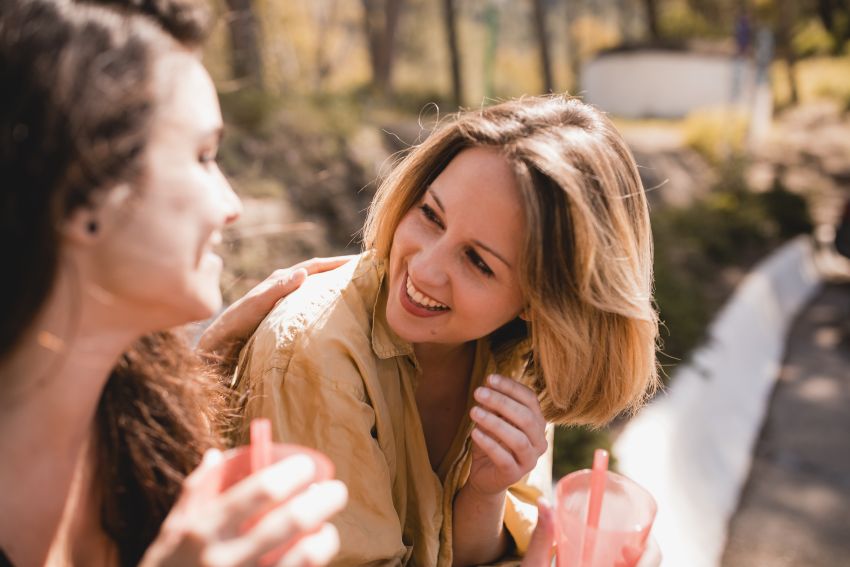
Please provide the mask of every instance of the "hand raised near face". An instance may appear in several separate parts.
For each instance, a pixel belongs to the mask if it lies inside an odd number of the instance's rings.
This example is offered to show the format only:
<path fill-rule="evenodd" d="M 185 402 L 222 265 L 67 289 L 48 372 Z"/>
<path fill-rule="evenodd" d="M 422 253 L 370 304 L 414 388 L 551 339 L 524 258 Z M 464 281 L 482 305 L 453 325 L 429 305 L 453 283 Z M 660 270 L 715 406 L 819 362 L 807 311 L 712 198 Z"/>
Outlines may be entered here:
<path fill-rule="evenodd" d="M 546 425 L 537 396 L 530 388 L 506 377 L 490 375 L 486 384 L 475 391 L 474 395 L 477 405 L 469 412 L 475 424 L 472 434 L 473 445 L 472 462 L 468 484 L 479 493 L 492 495 L 506 490 L 533 469 L 538 459 L 547 449 L 545 429 Z"/>

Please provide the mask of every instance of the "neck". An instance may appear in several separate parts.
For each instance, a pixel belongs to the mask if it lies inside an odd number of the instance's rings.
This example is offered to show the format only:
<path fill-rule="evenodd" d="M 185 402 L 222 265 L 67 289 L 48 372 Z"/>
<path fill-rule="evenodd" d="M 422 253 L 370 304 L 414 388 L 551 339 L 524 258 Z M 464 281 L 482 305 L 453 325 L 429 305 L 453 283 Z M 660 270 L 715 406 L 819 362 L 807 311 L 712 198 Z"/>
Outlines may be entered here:
<path fill-rule="evenodd" d="M 0 519 L 0 545 L 14 562 L 20 564 L 42 564 L 53 540 L 68 497 L 74 475 L 85 455 L 85 444 L 92 436 L 97 405 L 112 368 L 121 354 L 143 331 L 124 324 L 115 324 L 121 318 L 114 307 L 105 304 L 95 296 L 73 285 L 67 271 L 60 271 L 55 286 L 35 321 L 11 354 L 0 363 L 3 386 L 0 390 L 0 453 L 4 456 L 0 465 L 0 506 L 5 512 Z"/>
<path fill-rule="evenodd" d="M 418 343 L 413 344 L 414 352 L 424 374 L 430 374 L 436 371 L 444 371 L 448 368 L 466 367 L 471 362 L 475 352 L 475 341 L 465 343 L 455 344 Z"/>

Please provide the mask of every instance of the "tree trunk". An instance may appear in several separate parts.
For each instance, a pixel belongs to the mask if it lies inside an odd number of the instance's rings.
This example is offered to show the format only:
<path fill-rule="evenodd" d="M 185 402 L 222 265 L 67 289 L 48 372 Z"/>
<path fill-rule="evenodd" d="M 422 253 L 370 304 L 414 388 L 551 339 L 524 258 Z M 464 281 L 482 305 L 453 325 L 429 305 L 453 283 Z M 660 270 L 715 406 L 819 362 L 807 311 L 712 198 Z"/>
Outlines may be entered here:
<path fill-rule="evenodd" d="M 546 31 L 546 18 L 544 0 L 533 0 L 534 14 L 534 23 L 538 44 L 543 82 L 544 84 L 544 92 L 549 93 L 553 92 L 554 86 L 550 57 L 549 42 L 548 35 Z"/>
<path fill-rule="evenodd" d="M 395 52 L 395 40 L 399 16 L 403 0 L 362 0 L 364 11 L 364 25 L 369 51 L 370 62 L 372 69 L 372 80 L 374 89 L 384 96 L 390 92 L 392 70 Z"/>
<path fill-rule="evenodd" d="M 661 37 L 658 19 L 658 0 L 645 0 L 644 3 L 647 21 L 647 27 L 650 38 L 654 43 L 660 41 Z"/>
<path fill-rule="evenodd" d="M 574 21 L 578 19 L 579 13 L 579 3 L 575 0 L 566 0 L 566 14 L 567 54 L 567 58 L 572 76 L 572 80 L 568 91 L 574 94 L 579 91 L 581 58 L 579 51 L 579 43 L 573 28 Z"/>
<path fill-rule="evenodd" d="M 797 86 L 795 68 L 797 58 L 792 43 L 792 28 L 794 20 L 794 4 L 792 0 L 778 0 L 777 5 L 779 12 L 778 16 L 777 37 L 778 46 L 783 57 L 786 63 L 788 75 L 788 83 L 791 104 L 796 105 L 799 101 L 798 89 Z"/>
<path fill-rule="evenodd" d="M 834 34 L 835 29 L 834 4 L 832 0 L 818 0 L 817 5 L 817 9 L 818 15 L 824 27 L 830 34 Z"/>
<path fill-rule="evenodd" d="M 228 9 L 227 22 L 230 35 L 232 54 L 232 70 L 234 78 L 260 90 L 264 88 L 260 33 L 258 23 L 251 0 L 225 0 Z"/>
<path fill-rule="evenodd" d="M 443 0 L 443 7 L 444 23 L 448 42 L 447 44 L 450 57 L 452 88 L 452 93 L 454 106 L 459 108 L 462 104 L 463 98 L 463 91 L 460 56 L 459 52 L 455 4 L 454 0 Z"/>

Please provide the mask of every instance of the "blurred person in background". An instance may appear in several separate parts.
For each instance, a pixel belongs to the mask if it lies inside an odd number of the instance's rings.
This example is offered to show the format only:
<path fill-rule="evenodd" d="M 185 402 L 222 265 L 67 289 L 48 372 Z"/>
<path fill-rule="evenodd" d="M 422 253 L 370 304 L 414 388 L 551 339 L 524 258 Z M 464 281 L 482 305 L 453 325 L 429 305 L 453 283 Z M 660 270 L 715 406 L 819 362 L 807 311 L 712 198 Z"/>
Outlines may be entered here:
<path fill-rule="evenodd" d="M 0 257 L 4 269 L 0 333 L 0 565 L 254 565 L 267 550 L 289 543 L 281 565 L 322 565 L 336 552 L 338 537 L 328 518 L 344 506 L 347 491 L 337 480 L 312 485 L 316 471 L 308 459 L 287 459 L 211 498 L 197 499 L 196 493 L 221 465 L 219 415 L 224 398 L 220 382 L 178 336 L 164 329 L 207 318 L 220 309 L 220 258 L 211 250 L 221 239 L 221 229 L 239 216 L 241 204 L 214 162 L 223 124 L 213 84 L 193 50 L 204 38 L 204 12 L 190 2 L 177 0 L 111 2 L 115 9 L 58 0 L 4 0 L 0 6 Z M 303 270 L 277 272 L 227 312 L 200 342 L 207 350 L 225 349 L 249 334 L 274 302 L 307 277 Z M 334 262 L 309 262 L 303 267 L 314 270 L 338 265 Z M 246 532 L 243 524 L 262 513 L 262 519 Z"/>

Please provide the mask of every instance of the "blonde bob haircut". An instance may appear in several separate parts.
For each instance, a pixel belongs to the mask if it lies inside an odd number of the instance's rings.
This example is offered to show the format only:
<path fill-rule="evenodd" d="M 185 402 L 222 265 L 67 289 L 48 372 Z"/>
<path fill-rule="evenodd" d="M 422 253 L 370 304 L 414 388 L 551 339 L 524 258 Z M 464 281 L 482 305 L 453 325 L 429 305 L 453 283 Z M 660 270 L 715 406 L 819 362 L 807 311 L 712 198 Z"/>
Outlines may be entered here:
<path fill-rule="evenodd" d="M 364 228 L 364 245 L 387 259 L 395 231 L 404 215 L 421 199 L 429 185 L 458 153 L 469 147 L 498 148 L 511 165 L 520 189 L 528 230 L 524 240 L 519 280 L 527 305 L 527 322 L 516 320 L 491 335 L 496 355 L 523 362 L 520 379 L 537 391 L 546 420 L 566 424 L 602 425 L 624 411 L 635 411 L 658 386 L 656 354 L 658 322 L 652 299 L 652 243 L 647 202 L 634 159 L 618 131 L 601 112 L 575 98 L 557 95 L 515 100 L 452 116 L 405 156 L 379 187 Z"/>

